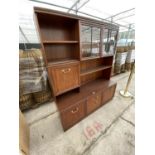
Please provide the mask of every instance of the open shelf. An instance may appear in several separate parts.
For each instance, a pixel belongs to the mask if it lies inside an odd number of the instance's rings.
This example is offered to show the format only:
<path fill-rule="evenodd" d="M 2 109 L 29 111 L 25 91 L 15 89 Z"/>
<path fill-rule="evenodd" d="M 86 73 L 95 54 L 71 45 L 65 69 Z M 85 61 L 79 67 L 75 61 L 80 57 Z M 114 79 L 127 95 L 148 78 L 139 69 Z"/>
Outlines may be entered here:
<path fill-rule="evenodd" d="M 48 14 L 50 15 L 39 13 L 37 13 L 37 16 L 40 29 L 41 37 L 43 41 L 43 42 L 50 41 L 66 41 L 66 40 L 70 41 L 79 40 L 79 35 L 77 29 L 78 31 L 78 20 L 70 18 L 65 18 L 64 16 L 60 16 L 55 14 L 52 15 Z"/>
<path fill-rule="evenodd" d="M 48 67 L 59 64 L 68 63 L 79 62 L 79 60 L 75 59 L 57 59 L 53 61 L 48 63 Z"/>
<path fill-rule="evenodd" d="M 73 59 L 77 59 L 78 61 L 79 57 L 79 51 L 78 53 L 79 49 L 78 44 L 44 44 L 45 54 L 46 54 L 47 62 L 58 62 L 62 60 L 62 61 L 70 59 L 72 60 Z"/>
<path fill-rule="evenodd" d="M 91 69 L 85 70 L 81 72 L 80 76 L 84 76 L 95 72 L 103 70 L 109 68 L 111 68 L 111 66 L 98 66 L 100 67 L 96 67 Z"/>
<path fill-rule="evenodd" d="M 44 40 L 43 43 L 46 44 L 74 44 L 79 42 L 77 41 L 54 41 Z"/>

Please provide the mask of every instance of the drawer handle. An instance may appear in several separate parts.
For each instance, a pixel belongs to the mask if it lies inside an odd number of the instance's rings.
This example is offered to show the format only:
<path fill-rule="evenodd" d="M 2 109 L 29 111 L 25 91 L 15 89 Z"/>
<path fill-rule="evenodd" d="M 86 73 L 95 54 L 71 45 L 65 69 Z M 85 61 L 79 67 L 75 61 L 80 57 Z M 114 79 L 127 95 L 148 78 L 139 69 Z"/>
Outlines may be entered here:
<path fill-rule="evenodd" d="M 92 93 L 93 95 L 96 94 L 94 90 Z"/>
<path fill-rule="evenodd" d="M 77 106 L 75 109 L 70 112 L 74 113 L 78 112 L 79 108 Z"/>
<path fill-rule="evenodd" d="M 64 73 L 67 73 L 71 71 L 71 69 L 69 68 L 68 69 L 64 69 L 60 70 Z"/>

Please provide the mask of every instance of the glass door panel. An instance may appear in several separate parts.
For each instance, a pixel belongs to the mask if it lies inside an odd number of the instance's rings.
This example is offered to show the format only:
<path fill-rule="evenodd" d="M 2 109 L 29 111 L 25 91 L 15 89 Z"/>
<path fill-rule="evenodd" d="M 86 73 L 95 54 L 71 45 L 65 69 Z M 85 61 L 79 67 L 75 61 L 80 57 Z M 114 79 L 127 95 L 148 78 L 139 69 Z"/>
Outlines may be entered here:
<path fill-rule="evenodd" d="M 99 56 L 100 50 L 100 35 L 101 31 L 100 33 L 100 28 L 92 27 L 92 49 L 91 56 Z"/>
<path fill-rule="evenodd" d="M 82 57 L 87 57 L 91 56 L 91 27 L 90 26 L 86 26 L 82 25 L 81 31 L 81 35 L 82 47 Z"/>
<path fill-rule="evenodd" d="M 115 51 L 113 50 L 115 50 L 116 40 L 117 35 L 117 31 L 110 30 L 108 29 L 104 29 L 103 36 L 103 40 L 102 44 L 103 42 L 102 47 L 102 56 L 107 55 L 113 55 Z"/>
<path fill-rule="evenodd" d="M 81 42 L 82 48 L 81 50 L 82 54 L 82 58 L 89 57 L 98 57 L 100 54 L 100 44 L 101 32 L 100 28 L 89 26 L 82 25 L 81 28 Z"/>

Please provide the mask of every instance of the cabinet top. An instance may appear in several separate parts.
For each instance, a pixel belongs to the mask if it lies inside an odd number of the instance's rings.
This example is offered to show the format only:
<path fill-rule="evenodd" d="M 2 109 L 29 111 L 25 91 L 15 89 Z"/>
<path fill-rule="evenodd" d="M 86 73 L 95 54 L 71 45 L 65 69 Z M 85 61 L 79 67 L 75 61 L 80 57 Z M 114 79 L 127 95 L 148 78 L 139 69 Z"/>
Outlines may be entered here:
<path fill-rule="evenodd" d="M 69 13 L 67 13 L 59 11 L 49 9 L 45 8 L 38 7 L 34 7 L 34 11 L 35 13 L 46 14 L 58 16 L 64 17 L 68 18 L 75 19 L 85 22 L 88 22 L 96 24 L 103 25 L 105 28 L 118 30 L 119 28 L 119 26 L 115 24 L 108 23 L 108 21 L 106 22 L 101 21 L 94 19 L 89 18 L 77 15 Z"/>

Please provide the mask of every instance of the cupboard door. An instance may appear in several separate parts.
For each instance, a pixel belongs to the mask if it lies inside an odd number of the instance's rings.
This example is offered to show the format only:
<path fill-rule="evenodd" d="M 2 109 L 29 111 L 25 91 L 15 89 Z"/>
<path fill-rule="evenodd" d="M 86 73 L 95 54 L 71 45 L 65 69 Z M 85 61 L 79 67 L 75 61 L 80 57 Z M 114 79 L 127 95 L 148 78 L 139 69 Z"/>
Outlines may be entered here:
<path fill-rule="evenodd" d="M 49 75 L 50 77 L 48 78 L 52 79 L 52 83 L 54 88 L 54 94 L 57 95 L 58 95 L 64 92 L 77 87 L 80 85 L 79 74 L 79 64 L 73 64 L 75 65 L 71 64 L 73 65 L 69 64 L 71 65 L 64 65 L 56 67 L 52 67 L 48 68 Z"/>
<path fill-rule="evenodd" d="M 92 27 L 92 49 L 91 56 L 96 56 L 96 57 L 100 56 L 100 36 L 101 38 L 100 34 L 101 36 L 100 32 L 101 34 L 100 28 L 94 27 Z"/>
<path fill-rule="evenodd" d="M 90 26 L 82 25 L 81 28 L 81 40 L 82 50 L 81 48 L 82 54 L 82 58 L 89 57 L 99 57 L 100 55 L 100 48 L 101 42 L 100 44 L 101 36 L 101 28 L 96 27 L 94 26 Z"/>
<path fill-rule="evenodd" d="M 102 94 L 102 105 L 105 104 L 105 103 L 113 98 L 115 91 L 116 85 L 114 85 L 105 90 Z"/>
<path fill-rule="evenodd" d="M 105 29 L 102 31 L 104 32 L 103 37 L 102 43 L 103 41 L 102 48 L 102 56 L 109 55 L 113 55 L 115 53 L 115 49 L 117 40 L 117 33 L 119 33 L 115 30 Z"/>
<path fill-rule="evenodd" d="M 83 118 L 85 117 L 85 110 L 84 106 L 85 108 L 85 102 L 86 102 L 84 99 L 83 101 L 79 101 L 81 102 L 75 104 L 75 105 L 60 113 L 61 117 L 62 124 L 64 129 L 65 130 L 69 128 L 79 121 Z"/>
<path fill-rule="evenodd" d="M 92 92 L 92 95 L 88 97 L 87 102 L 87 114 L 89 114 L 95 110 L 99 107 L 100 107 L 101 103 L 101 92 L 94 92 L 96 91 Z"/>
<path fill-rule="evenodd" d="M 82 49 L 81 48 L 82 53 L 82 57 L 86 57 L 91 56 L 91 27 L 89 26 L 82 25 L 81 28 L 81 35 Z"/>

